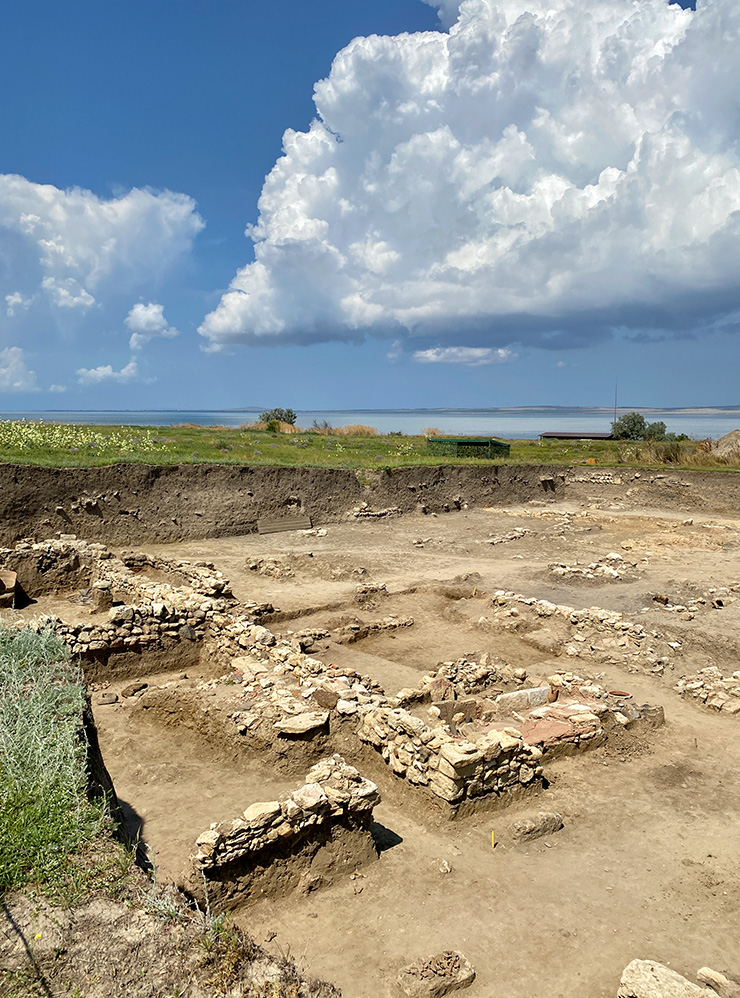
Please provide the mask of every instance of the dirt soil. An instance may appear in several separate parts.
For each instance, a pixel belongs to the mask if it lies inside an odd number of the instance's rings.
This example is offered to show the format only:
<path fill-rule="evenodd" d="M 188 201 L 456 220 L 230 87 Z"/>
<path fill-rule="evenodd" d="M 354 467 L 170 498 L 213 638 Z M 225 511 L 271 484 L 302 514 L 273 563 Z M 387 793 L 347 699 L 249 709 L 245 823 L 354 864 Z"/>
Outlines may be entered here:
<path fill-rule="evenodd" d="M 496 465 L 485 462 L 478 465 L 357 470 L 204 465 L 154 466 L 132 464 L 86 469 L 49 469 L 0 463 L 0 491 L 3 515 L 0 521 L 0 543 L 8 544 L 30 534 L 43 539 L 58 533 L 74 533 L 80 538 L 124 545 L 237 535 L 256 532 L 258 518 L 300 514 L 311 517 L 315 525 L 340 521 L 364 503 L 371 512 L 393 509 L 421 514 L 521 502 L 557 503 L 567 497 L 571 503 L 604 503 L 621 509 L 672 508 L 731 514 L 740 507 L 740 473 L 679 472 L 537 465 Z"/>
<path fill-rule="evenodd" d="M 266 624 L 281 635 L 308 628 L 329 632 L 309 650 L 315 657 L 369 674 L 390 692 L 411 684 L 440 661 L 488 652 L 512 665 L 542 672 L 564 664 L 526 632 L 501 629 L 490 623 L 490 595 L 501 588 L 570 605 L 620 611 L 677 644 L 675 658 L 661 674 L 595 662 L 592 671 L 606 685 L 665 708 L 666 726 L 649 737 L 622 741 L 548 766 L 550 785 L 539 797 L 493 812 L 446 822 L 390 776 L 378 777 L 383 800 L 374 813 L 381 860 L 350 879 L 307 895 L 267 901 L 237 913 L 237 921 L 270 951 L 291 954 L 306 971 L 337 984 L 349 998 L 382 998 L 401 966 L 444 950 L 463 951 L 478 973 L 470 998 L 614 998 L 623 967 L 636 957 L 661 961 L 690 977 L 704 964 L 735 973 L 740 969 L 740 870 L 736 858 L 740 829 L 740 743 L 737 717 L 725 717 L 680 698 L 672 689 L 679 676 L 711 662 L 727 673 L 737 668 L 740 602 L 730 597 L 719 610 L 707 603 L 688 621 L 651 597 L 669 595 L 671 605 L 736 582 L 739 575 L 740 519 L 672 508 L 645 512 L 561 500 L 551 504 L 461 510 L 447 515 L 407 516 L 331 524 L 321 533 L 250 535 L 145 547 L 152 554 L 211 561 L 229 578 L 238 599 L 271 600 L 279 610 Z M 212 822 L 236 816 L 252 801 L 269 799 L 295 781 L 215 749 L 190 731 L 152 722 L 125 699 L 95 709 L 102 750 L 118 791 L 139 821 L 163 876 L 176 877 L 195 836 Z M 513 820 L 540 808 L 562 813 L 564 830 L 526 844 L 515 844 L 508 831 Z M 630 569 L 618 578 L 573 579 L 552 573 L 552 564 L 592 565 L 618 551 Z M 380 622 L 390 615 L 414 624 L 369 631 L 366 637 L 347 643 L 348 628 Z M 358 598 L 357 583 L 386 586 Z M 206 668 L 181 680 L 184 686 L 209 674 Z"/>

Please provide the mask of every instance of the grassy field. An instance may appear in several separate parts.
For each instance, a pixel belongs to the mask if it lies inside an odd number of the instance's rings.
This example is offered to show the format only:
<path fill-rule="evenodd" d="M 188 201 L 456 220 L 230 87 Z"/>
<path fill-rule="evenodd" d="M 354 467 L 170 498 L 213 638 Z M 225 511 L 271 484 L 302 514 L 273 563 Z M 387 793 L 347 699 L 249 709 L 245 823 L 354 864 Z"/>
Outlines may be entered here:
<path fill-rule="evenodd" d="M 445 464 L 478 465 L 490 463 L 478 458 L 457 458 L 428 454 L 425 436 L 381 435 L 369 428 L 345 428 L 286 432 L 249 428 L 183 426 L 156 428 L 129 426 L 96 426 L 0 421 L 0 462 L 51 467 L 93 467 L 123 462 L 155 464 L 209 463 L 369 469 Z M 740 461 L 716 458 L 701 441 L 663 444 L 622 441 L 566 441 L 510 440 L 511 455 L 494 463 L 513 464 L 586 464 L 641 467 L 668 464 L 676 468 L 715 468 L 721 471 L 740 466 Z"/>

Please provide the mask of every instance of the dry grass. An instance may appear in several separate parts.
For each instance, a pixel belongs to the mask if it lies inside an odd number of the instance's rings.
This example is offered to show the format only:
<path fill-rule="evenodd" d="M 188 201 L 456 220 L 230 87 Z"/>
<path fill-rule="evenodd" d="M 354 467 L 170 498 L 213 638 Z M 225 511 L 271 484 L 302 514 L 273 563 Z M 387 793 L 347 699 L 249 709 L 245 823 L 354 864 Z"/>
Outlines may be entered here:
<path fill-rule="evenodd" d="M 638 446 L 627 459 L 636 460 L 647 465 L 654 464 L 671 464 L 686 467 L 715 468 L 740 468 L 740 452 L 721 455 L 714 450 L 713 441 L 708 439 L 696 442 L 688 441 L 669 441 L 663 442 L 649 441 Z M 620 451 L 620 459 L 624 460 L 623 451 Z"/>
<path fill-rule="evenodd" d="M 432 427 L 428 427 L 421 430 L 421 435 L 425 437 L 441 437 L 444 435 L 438 428 Z"/>
<path fill-rule="evenodd" d="M 338 427 L 332 432 L 339 436 L 352 436 L 365 437 L 378 436 L 379 432 L 375 427 L 359 424 L 345 425 L 347 426 Z"/>
<path fill-rule="evenodd" d="M 270 423 L 259 422 L 240 424 L 239 430 L 246 430 L 265 431 L 270 430 L 285 434 L 296 434 L 304 432 L 300 427 L 286 422 L 278 421 L 274 421 Z M 210 429 L 217 429 L 215 426 Z"/>
<path fill-rule="evenodd" d="M 379 435 L 379 431 L 374 427 L 361 424 L 357 424 L 335 427 L 330 424 L 325 420 L 319 422 L 314 420 L 314 424 L 303 432 L 311 434 L 318 434 L 324 436 L 357 437 L 375 437 Z"/>

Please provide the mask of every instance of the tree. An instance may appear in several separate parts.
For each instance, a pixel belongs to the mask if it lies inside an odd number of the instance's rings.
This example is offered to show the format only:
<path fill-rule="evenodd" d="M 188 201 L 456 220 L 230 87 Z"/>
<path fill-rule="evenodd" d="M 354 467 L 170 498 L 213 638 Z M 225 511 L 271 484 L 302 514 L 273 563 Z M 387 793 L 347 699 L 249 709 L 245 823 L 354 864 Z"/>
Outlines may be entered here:
<path fill-rule="evenodd" d="M 615 439 L 663 441 L 667 439 L 672 439 L 672 435 L 666 434 L 666 424 L 662 421 L 647 423 L 644 417 L 639 412 L 632 412 L 624 415 L 612 423 L 612 435 Z"/>
<path fill-rule="evenodd" d="M 646 439 L 662 441 L 666 439 L 666 424 L 662 421 L 658 421 L 647 424 L 644 435 Z"/>
<path fill-rule="evenodd" d="M 274 408 L 260 414 L 259 421 L 263 423 L 278 422 L 283 422 L 292 425 L 296 424 L 296 413 L 290 408 Z"/>
<path fill-rule="evenodd" d="M 646 422 L 643 416 L 637 412 L 632 412 L 624 415 L 612 423 L 612 436 L 616 439 L 638 440 L 644 439 L 647 428 Z"/>

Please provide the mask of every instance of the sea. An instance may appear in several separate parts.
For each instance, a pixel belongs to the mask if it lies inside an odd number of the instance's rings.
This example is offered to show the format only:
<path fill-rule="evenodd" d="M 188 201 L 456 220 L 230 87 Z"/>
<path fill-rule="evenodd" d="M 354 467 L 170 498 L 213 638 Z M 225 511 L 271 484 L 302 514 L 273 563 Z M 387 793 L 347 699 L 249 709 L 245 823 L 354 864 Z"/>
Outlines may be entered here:
<path fill-rule="evenodd" d="M 536 439 L 542 432 L 609 432 L 615 415 L 614 408 L 553 407 L 463 409 L 446 408 L 355 410 L 296 410 L 297 425 L 309 429 L 314 423 L 338 426 L 358 424 L 373 426 L 382 434 L 395 433 L 415 435 L 432 428 L 449 435 L 476 435 L 515 439 Z M 92 411 L 52 410 L 0 412 L 0 420 L 29 420 L 97 425 L 174 426 L 186 424 L 235 427 L 255 421 L 262 410 L 249 408 L 234 410 L 134 410 Z M 740 427 L 740 406 L 673 409 L 639 409 L 649 422 L 660 420 L 665 422 L 668 432 L 683 433 L 693 439 L 715 439 Z M 616 410 L 617 417 L 633 410 L 620 408 Z"/>

